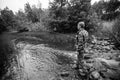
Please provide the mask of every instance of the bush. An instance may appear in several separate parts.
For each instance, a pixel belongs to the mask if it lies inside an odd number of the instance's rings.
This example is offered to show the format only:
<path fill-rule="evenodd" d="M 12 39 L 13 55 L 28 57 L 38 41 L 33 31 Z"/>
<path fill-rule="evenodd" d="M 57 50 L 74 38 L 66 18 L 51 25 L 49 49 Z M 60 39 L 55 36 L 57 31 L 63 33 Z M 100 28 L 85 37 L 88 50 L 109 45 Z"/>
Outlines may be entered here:
<path fill-rule="evenodd" d="M 114 21 L 116 22 L 115 23 L 112 29 L 113 29 L 112 32 L 113 32 L 113 36 L 112 37 L 114 41 L 116 46 L 119 47 L 120 47 L 120 20 L 118 19 Z"/>
<path fill-rule="evenodd" d="M 46 31 L 47 30 L 46 27 L 41 23 L 43 22 L 38 22 L 36 23 L 31 23 L 29 27 L 30 31 Z"/>
<path fill-rule="evenodd" d="M 78 25 L 74 26 L 76 25 L 72 23 L 74 22 L 70 22 L 66 20 L 54 20 L 50 21 L 50 25 L 49 23 L 50 28 L 52 31 L 65 33 L 72 32 L 76 32 L 77 31 L 77 27 L 76 26 Z"/>
<path fill-rule="evenodd" d="M 108 37 L 114 42 L 116 47 L 118 48 L 120 45 L 120 20 L 118 19 L 111 21 L 104 21 L 102 25 L 103 26 L 103 30 L 102 28 L 103 34 L 107 37 Z"/>
<path fill-rule="evenodd" d="M 87 18 L 89 14 L 90 6 L 91 8 L 90 1 L 91 0 L 72 0 L 68 1 L 64 0 L 63 1 L 59 0 L 58 1 L 54 0 L 50 5 L 49 12 L 49 16 L 51 19 L 50 24 L 49 22 L 50 29 L 52 29 L 54 31 L 65 33 L 77 32 L 77 23 L 80 21 L 85 21 L 86 24 L 88 19 L 89 18 Z M 59 6 L 60 5 L 62 6 Z"/>

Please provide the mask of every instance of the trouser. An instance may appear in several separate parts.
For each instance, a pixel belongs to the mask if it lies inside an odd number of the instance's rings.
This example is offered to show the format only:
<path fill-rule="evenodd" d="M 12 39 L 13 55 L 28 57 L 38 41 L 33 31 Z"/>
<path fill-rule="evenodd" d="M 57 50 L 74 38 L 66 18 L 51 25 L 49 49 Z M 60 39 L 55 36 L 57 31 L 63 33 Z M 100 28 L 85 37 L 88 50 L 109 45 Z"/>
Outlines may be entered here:
<path fill-rule="evenodd" d="M 80 74 L 83 73 L 84 61 L 83 63 L 84 56 L 83 55 L 85 51 L 84 52 L 84 48 L 77 50 L 78 53 L 77 58 L 77 65 L 76 63 L 77 69 L 77 74 L 80 79 L 83 80 L 83 79 L 85 75 L 81 74 L 83 75 Z M 82 71 L 82 72 L 81 73 L 81 71 Z"/>
<path fill-rule="evenodd" d="M 82 62 L 83 60 L 84 55 L 83 57 L 83 55 L 85 51 L 84 52 L 84 48 L 77 50 L 78 53 L 77 58 L 77 67 L 78 69 L 82 67 L 80 66 L 84 63 Z"/>

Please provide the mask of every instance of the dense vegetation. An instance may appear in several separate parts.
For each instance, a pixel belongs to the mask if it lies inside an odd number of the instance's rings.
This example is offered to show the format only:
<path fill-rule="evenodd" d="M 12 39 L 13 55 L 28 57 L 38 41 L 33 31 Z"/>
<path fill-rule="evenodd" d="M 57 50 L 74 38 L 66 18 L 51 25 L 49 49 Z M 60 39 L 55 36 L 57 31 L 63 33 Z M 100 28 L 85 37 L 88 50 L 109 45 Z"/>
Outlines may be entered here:
<path fill-rule="evenodd" d="M 5 30 L 16 30 L 18 31 L 22 29 L 28 29 L 30 31 L 38 31 L 45 30 L 61 32 L 76 32 L 77 29 L 76 28 L 77 23 L 82 20 L 86 22 L 88 24 L 90 19 L 89 18 L 90 13 L 89 13 L 91 6 L 90 1 L 92 0 L 69 0 L 71 1 L 65 0 L 55 0 L 52 2 L 50 2 L 49 7 L 49 9 L 42 9 L 40 5 L 38 6 L 40 7 L 33 5 L 32 6 L 28 3 L 26 3 L 24 7 L 24 10 L 20 10 L 14 14 L 13 11 L 8 8 L 7 7 L 0 11 L 1 13 L 0 17 L 1 21 L 1 25 L 5 27 L 1 27 L 1 29 L 5 28 Z"/>

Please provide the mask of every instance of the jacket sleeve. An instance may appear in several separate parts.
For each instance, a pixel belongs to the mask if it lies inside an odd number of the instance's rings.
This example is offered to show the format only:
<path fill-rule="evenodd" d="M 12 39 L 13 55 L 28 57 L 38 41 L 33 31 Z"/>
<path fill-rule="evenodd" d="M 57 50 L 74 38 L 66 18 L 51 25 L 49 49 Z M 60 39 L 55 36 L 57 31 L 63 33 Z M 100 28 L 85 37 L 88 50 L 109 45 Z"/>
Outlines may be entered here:
<path fill-rule="evenodd" d="M 76 35 L 75 38 L 75 45 L 78 45 L 78 35 Z"/>

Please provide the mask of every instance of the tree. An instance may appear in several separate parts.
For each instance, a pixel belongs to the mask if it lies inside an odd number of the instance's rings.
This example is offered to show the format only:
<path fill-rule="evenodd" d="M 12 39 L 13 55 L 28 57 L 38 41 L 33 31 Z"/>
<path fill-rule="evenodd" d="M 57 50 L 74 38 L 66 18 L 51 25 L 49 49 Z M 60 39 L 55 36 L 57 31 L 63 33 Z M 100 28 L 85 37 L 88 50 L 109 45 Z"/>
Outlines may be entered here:
<path fill-rule="evenodd" d="M 32 7 L 32 11 L 34 14 L 35 15 L 36 15 L 37 20 L 40 21 L 41 21 L 42 17 L 43 17 L 44 14 L 45 16 L 43 9 L 42 11 L 41 6 L 37 8 L 34 4 Z"/>
<path fill-rule="evenodd" d="M 120 12 L 119 7 L 120 9 L 120 1 L 118 0 L 110 0 L 106 2 L 105 3 L 105 10 L 104 8 L 105 12 L 102 17 L 103 20 L 111 20 L 115 19 L 119 16 Z"/>
<path fill-rule="evenodd" d="M 70 1 L 71 6 L 68 8 L 69 12 L 69 16 L 68 20 L 73 23 L 70 23 L 74 25 L 72 26 L 76 26 L 76 24 L 80 21 L 85 21 L 87 25 L 88 20 L 89 21 L 88 17 L 91 6 L 90 1 L 92 0 L 71 0 L 71 3 Z M 74 30 L 74 27 L 73 28 Z"/>
<path fill-rule="evenodd" d="M 91 6 L 90 4 L 90 0 L 69 0 L 71 1 L 65 0 L 55 0 L 51 3 L 50 4 L 50 10 L 49 8 L 50 12 L 50 16 L 52 20 L 51 19 L 50 25 L 52 28 L 52 29 L 56 28 L 58 31 L 63 32 L 76 32 L 77 28 L 76 27 L 78 22 L 82 20 L 83 21 L 87 22 L 88 18 L 87 19 L 89 12 L 89 10 Z"/>
<path fill-rule="evenodd" d="M 54 1 L 50 3 L 50 9 L 49 7 L 50 12 L 50 16 L 54 19 L 65 19 L 67 15 L 66 8 L 65 9 L 66 1 L 67 0 L 54 0 Z"/>
<path fill-rule="evenodd" d="M 92 8 L 93 12 L 97 13 L 98 18 L 101 18 L 105 11 L 106 6 L 106 2 L 103 0 L 98 1 L 100 2 L 95 2 L 92 6 Z"/>
<path fill-rule="evenodd" d="M 18 10 L 18 11 L 15 16 L 16 16 L 16 20 L 17 24 L 16 29 L 18 31 L 25 28 L 28 28 L 27 24 L 28 22 L 26 14 L 21 10 Z"/>
<path fill-rule="evenodd" d="M 5 23 L 2 18 L 0 14 L 0 33 L 7 30 L 7 29 L 5 25 Z"/>
<path fill-rule="evenodd" d="M 110 33 L 109 37 L 114 41 L 116 46 L 118 47 L 116 48 L 120 47 L 120 0 L 110 0 L 104 3 L 107 4 L 105 6 L 105 10 L 104 8 L 105 12 L 102 16 L 102 20 L 110 21 L 114 21 L 114 25 L 112 27 L 112 31 L 109 31 L 109 35 Z"/>
<path fill-rule="evenodd" d="M 116 11 L 120 6 L 120 1 L 118 0 L 111 0 L 107 2 L 106 8 L 106 12 L 116 12 Z"/>
<path fill-rule="evenodd" d="M 33 22 L 34 23 L 39 21 L 36 14 L 33 12 L 31 7 L 29 3 L 26 3 L 25 6 L 25 12 L 27 16 L 27 18 L 28 20 Z"/>
<path fill-rule="evenodd" d="M 13 12 L 12 11 L 11 9 L 10 11 L 8 7 L 7 7 L 2 10 L 1 11 L 1 22 L 2 20 L 1 24 L 5 27 L 6 27 L 7 30 L 14 29 L 16 25 L 15 16 Z"/>

